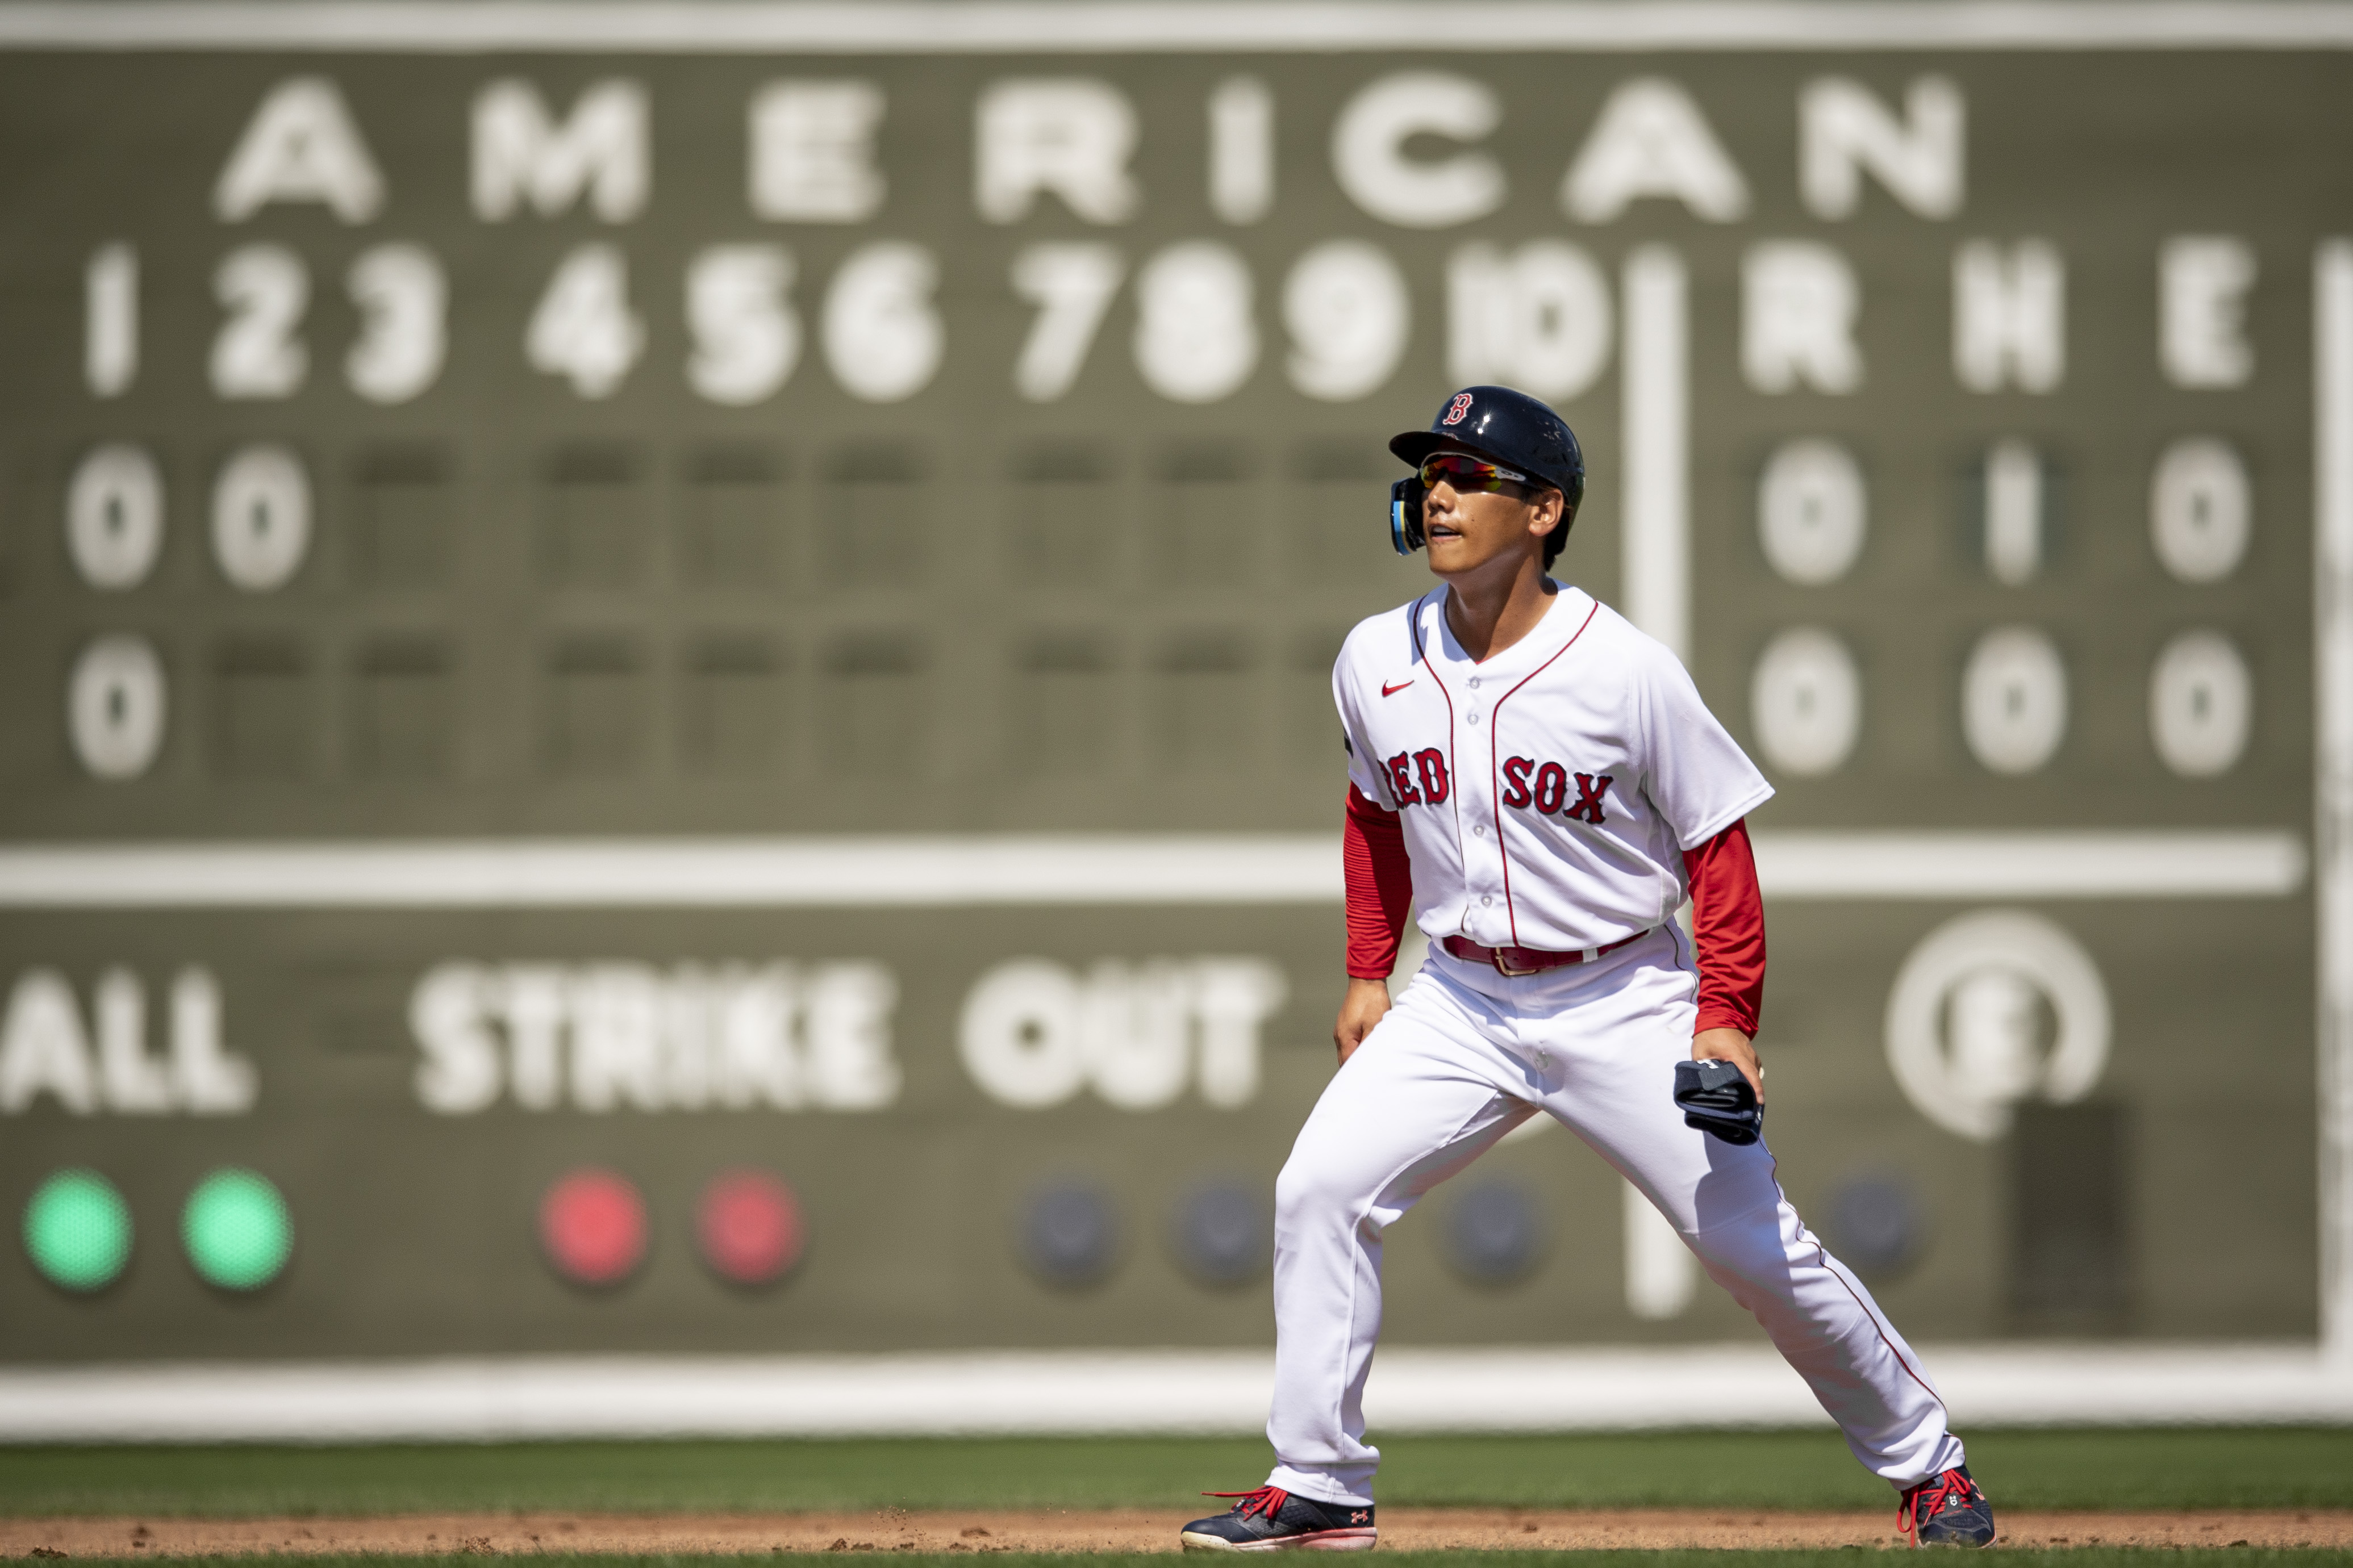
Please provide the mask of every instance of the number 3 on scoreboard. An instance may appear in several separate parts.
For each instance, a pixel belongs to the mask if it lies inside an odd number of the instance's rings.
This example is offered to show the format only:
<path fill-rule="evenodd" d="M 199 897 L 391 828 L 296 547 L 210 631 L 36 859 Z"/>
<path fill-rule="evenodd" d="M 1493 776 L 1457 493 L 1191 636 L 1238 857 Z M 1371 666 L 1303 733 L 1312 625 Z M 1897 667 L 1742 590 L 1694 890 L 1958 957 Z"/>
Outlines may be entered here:
<path fill-rule="evenodd" d="M 437 381 L 446 355 L 447 284 L 438 260 L 421 246 L 390 243 L 372 248 L 355 259 L 348 276 L 347 289 L 361 316 L 362 329 L 345 361 L 346 377 L 353 391 L 372 402 L 386 405 L 404 403 L 422 394 Z"/>

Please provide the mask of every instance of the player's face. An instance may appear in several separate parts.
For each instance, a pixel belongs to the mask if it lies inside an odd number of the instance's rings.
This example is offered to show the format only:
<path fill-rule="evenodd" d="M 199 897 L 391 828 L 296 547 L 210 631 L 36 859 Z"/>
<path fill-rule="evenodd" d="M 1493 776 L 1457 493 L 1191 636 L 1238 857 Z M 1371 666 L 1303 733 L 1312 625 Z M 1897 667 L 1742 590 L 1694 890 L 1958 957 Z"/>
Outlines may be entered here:
<path fill-rule="evenodd" d="M 1560 518 L 1558 492 L 1508 480 L 1498 480 L 1481 471 L 1494 466 L 1468 454 L 1456 458 L 1451 448 L 1437 454 L 1425 470 L 1424 527 L 1432 573 L 1449 578 L 1477 573 L 1496 562 L 1508 561 L 1514 571 L 1520 560 L 1531 554 L 1541 560 L 1543 540 Z"/>

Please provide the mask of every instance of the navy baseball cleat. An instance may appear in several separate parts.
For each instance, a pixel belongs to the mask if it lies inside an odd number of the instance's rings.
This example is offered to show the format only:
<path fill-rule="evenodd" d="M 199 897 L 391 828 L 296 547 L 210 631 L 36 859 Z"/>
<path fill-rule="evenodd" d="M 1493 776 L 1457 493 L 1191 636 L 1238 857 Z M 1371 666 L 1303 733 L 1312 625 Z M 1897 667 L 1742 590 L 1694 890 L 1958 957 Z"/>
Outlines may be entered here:
<path fill-rule="evenodd" d="M 1989 1501 L 1963 1465 L 1947 1469 L 1905 1490 L 1899 1509 L 1899 1527 L 1916 1547 L 1943 1545 L 1981 1547 L 1990 1544 L 1996 1534 Z"/>
<path fill-rule="evenodd" d="M 1195 1521 L 1185 1526 L 1179 1541 L 1186 1550 L 1265 1551 L 1295 1548 L 1331 1550 L 1370 1550 L 1377 1544 L 1373 1507 L 1319 1502 L 1269 1485 L 1247 1492 L 1202 1494 L 1240 1499 L 1229 1512 Z"/>

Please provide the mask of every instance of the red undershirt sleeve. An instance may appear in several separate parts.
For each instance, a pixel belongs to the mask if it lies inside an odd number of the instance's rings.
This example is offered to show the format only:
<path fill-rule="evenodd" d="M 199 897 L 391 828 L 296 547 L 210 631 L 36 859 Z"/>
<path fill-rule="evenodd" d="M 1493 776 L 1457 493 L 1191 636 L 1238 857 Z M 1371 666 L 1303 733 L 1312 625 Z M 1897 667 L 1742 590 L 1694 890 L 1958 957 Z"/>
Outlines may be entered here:
<path fill-rule="evenodd" d="M 1411 893 L 1411 869 L 1398 814 L 1383 809 L 1350 784 L 1344 830 L 1347 973 L 1352 978 L 1386 979 L 1392 972 L 1409 910 Z"/>
<path fill-rule="evenodd" d="M 1766 944 L 1761 897 L 1745 818 L 1683 855 L 1693 905 L 1693 924 L 1700 981 L 1696 1033 L 1730 1026 L 1753 1038 L 1758 1026 L 1766 968 Z M 1350 909 L 1353 932 L 1354 896 L 1352 882 Z"/>

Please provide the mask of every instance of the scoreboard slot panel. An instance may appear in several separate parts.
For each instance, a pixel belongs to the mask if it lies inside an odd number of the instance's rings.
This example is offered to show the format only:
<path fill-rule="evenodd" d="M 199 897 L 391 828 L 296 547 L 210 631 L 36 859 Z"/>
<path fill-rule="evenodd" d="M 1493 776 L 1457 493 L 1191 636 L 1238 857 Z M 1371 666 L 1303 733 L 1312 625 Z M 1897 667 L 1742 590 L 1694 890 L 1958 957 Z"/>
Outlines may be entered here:
<path fill-rule="evenodd" d="M 927 723 L 933 709 L 931 651 L 925 640 L 913 632 L 878 630 L 839 636 L 831 642 L 819 670 L 820 756 L 827 773 L 837 779 L 885 781 L 902 791 L 927 784 L 935 757 Z"/>
<path fill-rule="evenodd" d="M 1008 703 L 1008 742 L 1010 764 L 1017 773 L 1103 778 L 1122 749 L 1124 725 L 1117 721 L 1113 656 L 1105 636 L 1085 631 L 1044 631 L 1023 638 L 1014 652 L 1015 675 Z"/>
<path fill-rule="evenodd" d="M 542 584 L 549 590 L 632 590 L 647 585 L 651 527 L 650 500 L 640 456 L 628 447 L 581 447 L 562 452 L 549 464 L 536 555 Z"/>
<path fill-rule="evenodd" d="M 306 649 L 292 638 L 245 637 L 224 642 L 215 652 L 212 662 L 210 771 L 223 780 L 299 782 L 313 774 L 320 737 L 314 666 Z"/>
<path fill-rule="evenodd" d="M 795 707 L 788 664 L 771 638 L 759 634 L 708 635 L 698 639 L 679 660 L 680 749 L 689 773 L 736 776 L 774 776 L 787 768 L 793 756 Z"/>
<path fill-rule="evenodd" d="M 827 462 L 826 481 L 820 492 L 826 515 L 812 527 L 819 578 L 829 589 L 864 598 L 904 595 L 919 589 L 934 568 L 928 556 L 934 546 L 931 512 L 935 501 L 921 456 L 906 449 L 885 446 L 855 446 L 838 450 Z"/>
<path fill-rule="evenodd" d="M 691 461 L 683 479 L 679 542 L 679 582 L 694 592 L 743 595 L 788 594 L 801 580 L 796 558 L 799 534 L 795 523 L 794 489 L 783 468 L 765 451 L 707 451 Z"/>
<path fill-rule="evenodd" d="M 1252 679 L 1260 666 L 1259 639 L 1240 627 L 1203 626 L 1167 634 L 1156 651 L 1153 671 L 1152 754 L 1155 764 L 1184 775 L 1253 771 L 1261 764 L 1261 715 L 1265 682 Z"/>
<path fill-rule="evenodd" d="M 1763 1034 L 1788 1190 L 1917 1338 L 2310 1336 L 2353 1195 L 2314 1133 L 2311 1084 L 2348 1005 L 2318 962 L 2330 847 L 2316 656 L 2316 474 L 2353 437 L 2313 385 L 2347 385 L 2339 149 L 2353 133 L 2343 49 L 1945 47 L 1541 51 L 1431 60 L 1409 47 L 997 54 L 926 39 L 865 55 L 405 50 L 0 50 L 16 174 L 0 224 L 0 1197 L 15 1219 L 62 1172 L 84 1243 L 0 1273 L 17 1360 L 1262 1344 L 1262 1198 L 1329 1067 L 1344 764 L 1328 675 L 1349 627 L 1431 585 L 1386 539 L 1387 442 L 1474 374 L 1547 395 L 1583 440 L 1591 478 L 1559 574 L 1625 610 L 1628 564 L 1678 529 L 1686 667 L 1779 793 L 1754 816 L 1774 952 Z M 1398 1228 L 1388 1258 L 1394 1333 L 1424 1341 L 1700 1342 L 1754 1331 L 1716 1293 L 1656 1321 L 1635 1310 L 1618 1178 L 1570 1139 L 1537 1133 Z M 1588 147 L 1612 94 L 1643 78 L 1669 81 L 1732 186 L 1611 185 Z M 1068 78 L 1134 134 L 1056 174 L 986 149 L 980 108 L 1030 79 Z M 286 1206 L 252 1290 L 205 1283 L 176 1229 L 200 1182 L 251 1170 Z M 1364 114 L 1435 71 L 1493 100 L 1495 133 L 1379 143 Z M 638 1204 L 633 1247 L 552 1247 L 543 1206 L 578 1171 L 610 1173 Z M 1204 112 L 1237 75 L 1261 83 L 1274 133 L 1261 169 L 1210 176 Z M 1824 83 L 1882 111 L 1880 157 L 1824 148 L 1807 117 Z M 289 103 L 345 154 L 305 189 L 266 132 Z M 48 850 L 136 891 L 81 905 L 38 880 Z M 1914 102 L 1959 105 L 1958 161 L 1942 163 Z M 252 842 L 280 853 L 227 865 L 182 852 Z"/>
<path fill-rule="evenodd" d="M 457 709 L 460 682 L 447 644 L 430 636 L 380 637 L 361 647 L 351 667 L 349 753 L 354 773 L 364 779 L 433 780 L 459 773 Z"/>
<path fill-rule="evenodd" d="M 636 773 L 649 762 L 652 711 L 643 648 L 638 640 L 625 635 L 581 634 L 556 640 L 544 657 L 540 759 L 548 776 L 559 779 L 613 778 Z"/>
<path fill-rule="evenodd" d="M 1262 580 L 1272 564 L 1263 545 L 1267 527 L 1261 508 L 1265 488 L 1258 482 L 1250 448 L 1221 444 L 1171 451 L 1165 459 L 1158 524 L 1145 534 L 1151 549 L 1147 573 L 1152 584 L 1181 600 Z"/>
<path fill-rule="evenodd" d="M 2025 1107 L 2015 1128 L 2010 1150 L 2011 1241 L 2008 1284 L 2009 1306 L 2018 1331 L 2029 1334 L 2116 1335 L 2131 1329 L 2137 1292 L 2134 1268 L 2131 1162 L 2136 1152 L 2128 1110 L 2113 1103 Z"/>
<path fill-rule="evenodd" d="M 355 467 L 352 542 L 347 555 L 353 584 L 365 593 L 390 595 L 430 594 L 451 586 L 458 577 L 460 489 L 445 456 L 436 448 L 388 449 L 362 455 Z"/>
<path fill-rule="evenodd" d="M 1112 455 L 1090 444 L 1039 445 L 1013 462 L 1011 482 L 1003 490 L 997 521 L 1001 577 L 1008 592 L 1024 596 L 1113 592 L 1120 585 L 1128 533 L 1125 498 L 1114 482 Z"/>

